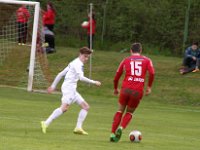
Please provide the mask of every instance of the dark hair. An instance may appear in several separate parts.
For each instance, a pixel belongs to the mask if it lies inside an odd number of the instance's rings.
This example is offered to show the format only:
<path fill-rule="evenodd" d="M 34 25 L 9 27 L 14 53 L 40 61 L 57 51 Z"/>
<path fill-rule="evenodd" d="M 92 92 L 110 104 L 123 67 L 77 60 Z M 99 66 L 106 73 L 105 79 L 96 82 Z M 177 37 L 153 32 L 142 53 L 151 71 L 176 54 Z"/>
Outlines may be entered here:
<path fill-rule="evenodd" d="M 92 16 L 91 14 L 92 19 L 96 22 L 95 12 L 92 12 Z M 88 15 L 90 16 L 90 12 L 88 12 Z M 89 18 L 90 18 L 90 17 L 89 17 Z"/>
<path fill-rule="evenodd" d="M 91 51 L 88 47 L 83 47 L 81 48 L 80 48 L 79 52 L 82 54 L 91 54 L 92 53 L 92 49 Z"/>
<path fill-rule="evenodd" d="M 49 5 L 53 11 L 55 14 L 56 12 L 56 11 L 54 7 L 52 2 L 48 2 L 47 5 Z"/>
<path fill-rule="evenodd" d="M 198 46 L 200 44 L 196 41 L 194 41 L 193 40 L 192 45 L 194 45 Z"/>
<path fill-rule="evenodd" d="M 94 11 L 92 14 L 92 19 L 96 20 Z"/>
<path fill-rule="evenodd" d="M 133 43 L 131 47 L 131 51 L 134 53 L 135 52 L 140 52 L 142 48 L 142 47 L 141 43 Z"/>

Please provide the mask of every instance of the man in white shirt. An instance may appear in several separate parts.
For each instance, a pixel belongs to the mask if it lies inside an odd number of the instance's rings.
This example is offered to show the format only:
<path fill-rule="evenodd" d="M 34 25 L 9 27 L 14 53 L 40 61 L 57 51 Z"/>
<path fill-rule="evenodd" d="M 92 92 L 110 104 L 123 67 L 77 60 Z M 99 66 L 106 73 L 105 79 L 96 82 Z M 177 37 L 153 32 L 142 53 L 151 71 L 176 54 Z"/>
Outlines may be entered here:
<path fill-rule="evenodd" d="M 86 63 L 87 62 L 92 52 L 89 48 L 85 47 L 84 47 L 80 49 L 80 52 L 79 57 L 70 62 L 66 68 L 57 75 L 52 84 L 48 89 L 48 93 L 52 93 L 55 90 L 56 86 L 64 75 L 66 77 L 65 78 L 61 88 L 62 93 L 62 97 L 61 99 L 62 103 L 60 107 L 54 110 L 50 116 L 44 121 L 41 121 L 42 132 L 45 133 L 47 128 L 53 120 L 59 117 L 60 116 L 69 109 L 70 105 L 76 102 L 81 108 L 79 115 L 78 114 L 77 124 L 74 130 L 75 135 L 76 134 L 82 134 L 87 135 L 88 133 L 82 129 L 82 125 L 87 115 L 89 109 L 89 105 L 88 104 L 77 91 L 76 89 L 78 80 L 85 81 L 83 82 L 94 84 L 99 87 L 102 84 L 98 81 L 95 81 L 88 78 L 84 76 L 83 67 L 85 62 Z"/>

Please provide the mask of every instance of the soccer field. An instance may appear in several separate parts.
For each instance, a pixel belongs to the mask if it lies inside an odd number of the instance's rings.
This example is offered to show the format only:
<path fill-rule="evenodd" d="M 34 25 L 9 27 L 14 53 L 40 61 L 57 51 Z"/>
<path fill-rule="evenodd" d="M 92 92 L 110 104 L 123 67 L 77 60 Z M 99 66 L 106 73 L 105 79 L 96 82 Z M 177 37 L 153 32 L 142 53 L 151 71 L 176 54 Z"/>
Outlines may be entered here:
<path fill-rule="evenodd" d="M 89 132 L 89 136 L 77 135 L 72 134 L 75 126 L 79 108 L 79 107 L 74 104 L 68 112 L 53 122 L 48 129 L 47 134 L 42 134 L 40 127 L 40 121 L 48 116 L 54 108 L 60 105 L 60 94 L 51 95 L 45 94 L 31 93 L 21 90 L 9 88 L 0 88 L 0 117 L 1 121 L 0 126 L 0 150 L 64 150 L 68 149 L 72 150 L 83 149 L 92 150 L 96 149 L 101 150 L 121 149 L 150 150 L 167 150 L 171 149 L 176 150 L 197 150 L 200 146 L 200 128 L 199 126 L 200 122 L 199 117 L 200 113 L 200 109 L 192 107 L 181 106 L 177 106 L 148 101 L 149 97 L 145 97 L 135 114 L 131 123 L 123 133 L 122 138 L 119 143 L 110 143 L 109 141 L 110 129 L 113 115 L 116 110 L 116 98 L 112 97 L 108 98 L 99 96 L 93 96 L 86 94 L 82 94 L 90 104 L 91 108 L 88 116 L 83 127 Z M 129 132 L 134 129 L 137 129 L 141 131 L 143 135 L 143 139 L 141 143 L 130 143 L 128 136 Z M 92 88 L 93 92 L 99 89 Z"/>
<path fill-rule="evenodd" d="M 89 113 L 83 127 L 89 134 L 88 136 L 74 135 L 73 131 L 80 108 L 76 105 L 72 105 L 69 111 L 54 121 L 48 129 L 46 134 L 42 134 L 40 127 L 40 121 L 48 117 L 52 111 L 60 105 L 61 94 L 55 94 L 51 95 L 38 93 L 30 93 L 19 89 L 0 87 L 0 150 L 75 150 L 79 149 L 88 150 L 111 150 L 115 149 L 154 150 L 197 150 L 200 146 L 200 125 L 199 88 L 200 82 L 199 77 L 200 73 L 192 73 L 183 76 L 179 75 L 177 69 L 181 61 L 180 58 L 160 56 L 149 56 L 153 61 L 156 72 L 156 76 L 151 95 L 144 98 L 135 113 L 132 121 L 126 130 L 124 130 L 121 140 L 117 143 L 110 143 L 109 138 L 113 116 L 117 109 L 117 97 L 113 96 L 113 77 L 119 63 L 123 58 L 129 55 L 129 53 L 110 52 L 100 51 L 95 51 L 93 57 L 92 78 L 102 81 L 102 86 L 99 88 L 79 83 L 78 90 L 90 105 Z M 61 70 L 65 67 L 68 62 L 77 56 L 77 50 L 68 48 L 61 48 L 54 54 L 48 56 L 50 66 L 53 77 Z M 128 135 L 134 129 L 141 131 L 143 136 L 141 143 L 130 143 Z M 85 75 L 88 76 L 88 64 L 85 65 Z M 18 67 L 18 70 L 22 68 Z"/>

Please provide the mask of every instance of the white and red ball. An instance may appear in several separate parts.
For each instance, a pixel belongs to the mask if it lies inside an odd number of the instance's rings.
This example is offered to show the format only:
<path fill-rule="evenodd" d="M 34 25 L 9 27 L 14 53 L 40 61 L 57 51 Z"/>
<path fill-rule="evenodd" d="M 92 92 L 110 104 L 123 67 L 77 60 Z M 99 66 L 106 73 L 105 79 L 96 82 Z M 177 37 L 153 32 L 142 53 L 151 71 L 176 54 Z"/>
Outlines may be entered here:
<path fill-rule="evenodd" d="M 83 27 L 84 27 L 88 26 L 89 22 L 88 21 L 84 21 L 81 25 Z"/>
<path fill-rule="evenodd" d="M 130 132 L 129 137 L 130 141 L 133 142 L 140 142 L 142 140 L 142 136 L 141 132 L 137 130 L 134 130 Z"/>

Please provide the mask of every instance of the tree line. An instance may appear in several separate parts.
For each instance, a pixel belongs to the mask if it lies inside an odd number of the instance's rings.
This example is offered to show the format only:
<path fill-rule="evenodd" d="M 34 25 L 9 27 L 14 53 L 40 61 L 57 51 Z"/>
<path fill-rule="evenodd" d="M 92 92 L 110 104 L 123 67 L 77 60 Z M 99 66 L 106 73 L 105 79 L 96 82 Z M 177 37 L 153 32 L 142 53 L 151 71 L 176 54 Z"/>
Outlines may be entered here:
<path fill-rule="evenodd" d="M 93 3 L 93 11 L 95 12 L 97 24 L 97 33 L 95 36 L 95 47 L 101 49 L 107 50 L 112 49 L 119 50 L 127 47 L 133 42 L 141 42 L 152 47 L 157 47 L 160 52 L 172 53 L 173 54 L 178 55 L 182 54 L 184 48 L 189 45 L 193 41 L 198 41 L 200 38 L 199 34 L 200 18 L 200 0 L 89 0 L 56 0 L 52 1 L 56 9 L 56 19 L 55 30 L 57 37 L 62 37 L 57 40 L 60 45 L 75 46 L 79 46 L 85 42 L 85 31 L 80 26 L 81 22 L 87 19 L 87 14 L 89 10 L 89 4 Z M 43 9 L 47 0 L 40 0 Z"/>

